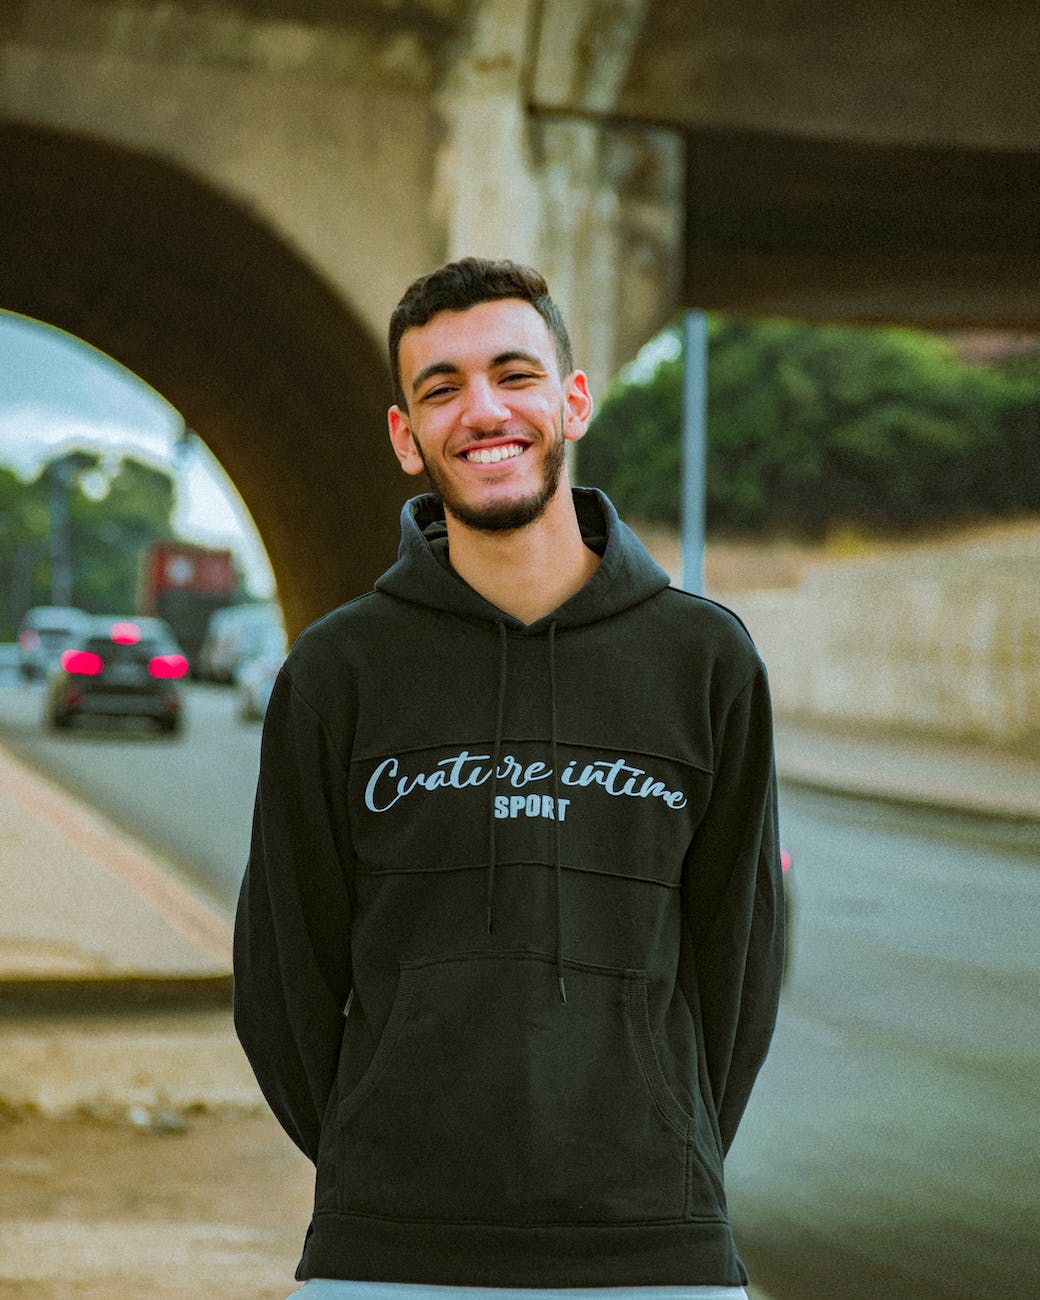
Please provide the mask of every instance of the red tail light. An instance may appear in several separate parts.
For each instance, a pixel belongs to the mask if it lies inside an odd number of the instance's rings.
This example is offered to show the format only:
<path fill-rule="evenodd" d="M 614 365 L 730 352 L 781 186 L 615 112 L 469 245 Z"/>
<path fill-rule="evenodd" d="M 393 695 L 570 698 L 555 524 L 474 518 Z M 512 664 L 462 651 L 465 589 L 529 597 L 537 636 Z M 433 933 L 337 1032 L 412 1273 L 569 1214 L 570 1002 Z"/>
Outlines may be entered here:
<path fill-rule="evenodd" d="M 181 678 L 187 674 L 189 665 L 187 659 L 181 654 L 169 654 L 155 657 L 149 660 L 148 669 L 151 676 L 158 679 L 170 679 Z"/>
<path fill-rule="evenodd" d="M 68 674 L 90 676 L 102 673 L 103 663 L 102 657 L 94 652 L 72 649 L 63 652 L 60 658 L 60 665 Z"/>
<path fill-rule="evenodd" d="M 781 868 L 783 873 L 787 873 L 790 869 L 792 864 L 792 858 L 790 853 L 786 850 L 782 849 L 780 854 L 781 862 Z"/>
<path fill-rule="evenodd" d="M 120 621 L 113 624 L 110 629 L 110 636 L 113 642 L 123 645 L 130 645 L 137 644 L 141 638 L 141 630 L 136 624 L 125 621 Z"/>

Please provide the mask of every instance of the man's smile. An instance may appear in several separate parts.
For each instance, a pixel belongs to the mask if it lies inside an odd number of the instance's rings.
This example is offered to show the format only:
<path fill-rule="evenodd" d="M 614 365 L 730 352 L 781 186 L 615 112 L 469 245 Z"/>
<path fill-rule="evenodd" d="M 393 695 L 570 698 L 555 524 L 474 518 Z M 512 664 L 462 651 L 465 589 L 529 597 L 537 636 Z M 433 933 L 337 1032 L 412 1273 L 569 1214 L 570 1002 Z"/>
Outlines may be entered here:
<path fill-rule="evenodd" d="M 468 463 L 489 464 L 514 459 L 522 455 L 526 449 L 526 445 L 517 441 L 504 444 L 499 444 L 492 447 L 482 446 L 473 447 L 463 452 L 463 457 Z"/>

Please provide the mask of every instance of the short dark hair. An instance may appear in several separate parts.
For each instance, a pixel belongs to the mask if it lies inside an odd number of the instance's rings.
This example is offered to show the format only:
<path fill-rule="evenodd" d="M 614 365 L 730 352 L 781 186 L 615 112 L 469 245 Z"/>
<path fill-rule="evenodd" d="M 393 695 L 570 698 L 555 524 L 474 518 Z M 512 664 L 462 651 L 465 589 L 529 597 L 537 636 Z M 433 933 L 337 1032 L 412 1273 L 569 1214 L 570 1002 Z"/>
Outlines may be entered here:
<path fill-rule="evenodd" d="M 400 340 L 407 329 L 425 325 L 441 311 L 463 311 L 484 302 L 515 298 L 530 303 L 545 322 L 554 342 L 561 377 L 574 370 L 573 354 L 567 329 L 559 309 L 549 295 L 547 283 L 542 275 L 531 267 L 505 259 L 495 260 L 465 257 L 420 277 L 409 286 L 391 317 L 389 327 L 389 351 L 395 403 L 407 411 L 407 402 L 402 388 L 400 370 Z"/>

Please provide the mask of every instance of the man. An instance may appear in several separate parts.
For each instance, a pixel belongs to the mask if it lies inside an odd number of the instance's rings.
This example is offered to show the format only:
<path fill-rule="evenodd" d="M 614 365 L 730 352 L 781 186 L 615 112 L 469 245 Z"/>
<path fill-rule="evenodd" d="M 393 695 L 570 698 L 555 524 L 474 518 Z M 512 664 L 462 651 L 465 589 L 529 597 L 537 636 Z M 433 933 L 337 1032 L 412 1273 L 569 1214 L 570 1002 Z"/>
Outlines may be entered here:
<path fill-rule="evenodd" d="M 312 625 L 291 650 L 266 717 L 253 843 L 236 921 L 236 1027 L 270 1105 L 289 1134 L 317 1166 L 314 1213 L 298 1273 L 306 1296 L 386 1296 L 386 1282 L 423 1297 L 468 1288 L 603 1288 L 607 1297 L 743 1297 L 746 1278 L 726 1217 L 722 1166 L 772 1034 L 782 966 L 783 925 L 769 700 L 764 668 L 739 620 L 712 602 L 675 590 L 600 492 L 570 488 L 564 445 L 585 435 L 593 402 L 543 278 L 516 264 L 463 259 L 415 282 L 396 309 L 389 332 L 396 401 L 388 416 L 392 446 L 406 474 L 426 473 L 434 492 L 406 504 L 399 560 L 368 593 Z"/>

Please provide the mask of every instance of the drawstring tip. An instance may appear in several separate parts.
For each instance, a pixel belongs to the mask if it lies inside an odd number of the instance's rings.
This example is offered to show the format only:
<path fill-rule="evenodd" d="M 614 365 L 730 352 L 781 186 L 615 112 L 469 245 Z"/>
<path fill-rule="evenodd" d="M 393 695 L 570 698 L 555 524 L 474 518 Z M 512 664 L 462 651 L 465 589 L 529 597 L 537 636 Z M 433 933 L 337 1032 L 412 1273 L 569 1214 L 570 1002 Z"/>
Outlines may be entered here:
<path fill-rule="evenodd" d="M 561 973 L 558 977 L 558 984 L 562 1004 L 566 1006 L 567 1002 L 565 983 L 563 974 Z"/>

